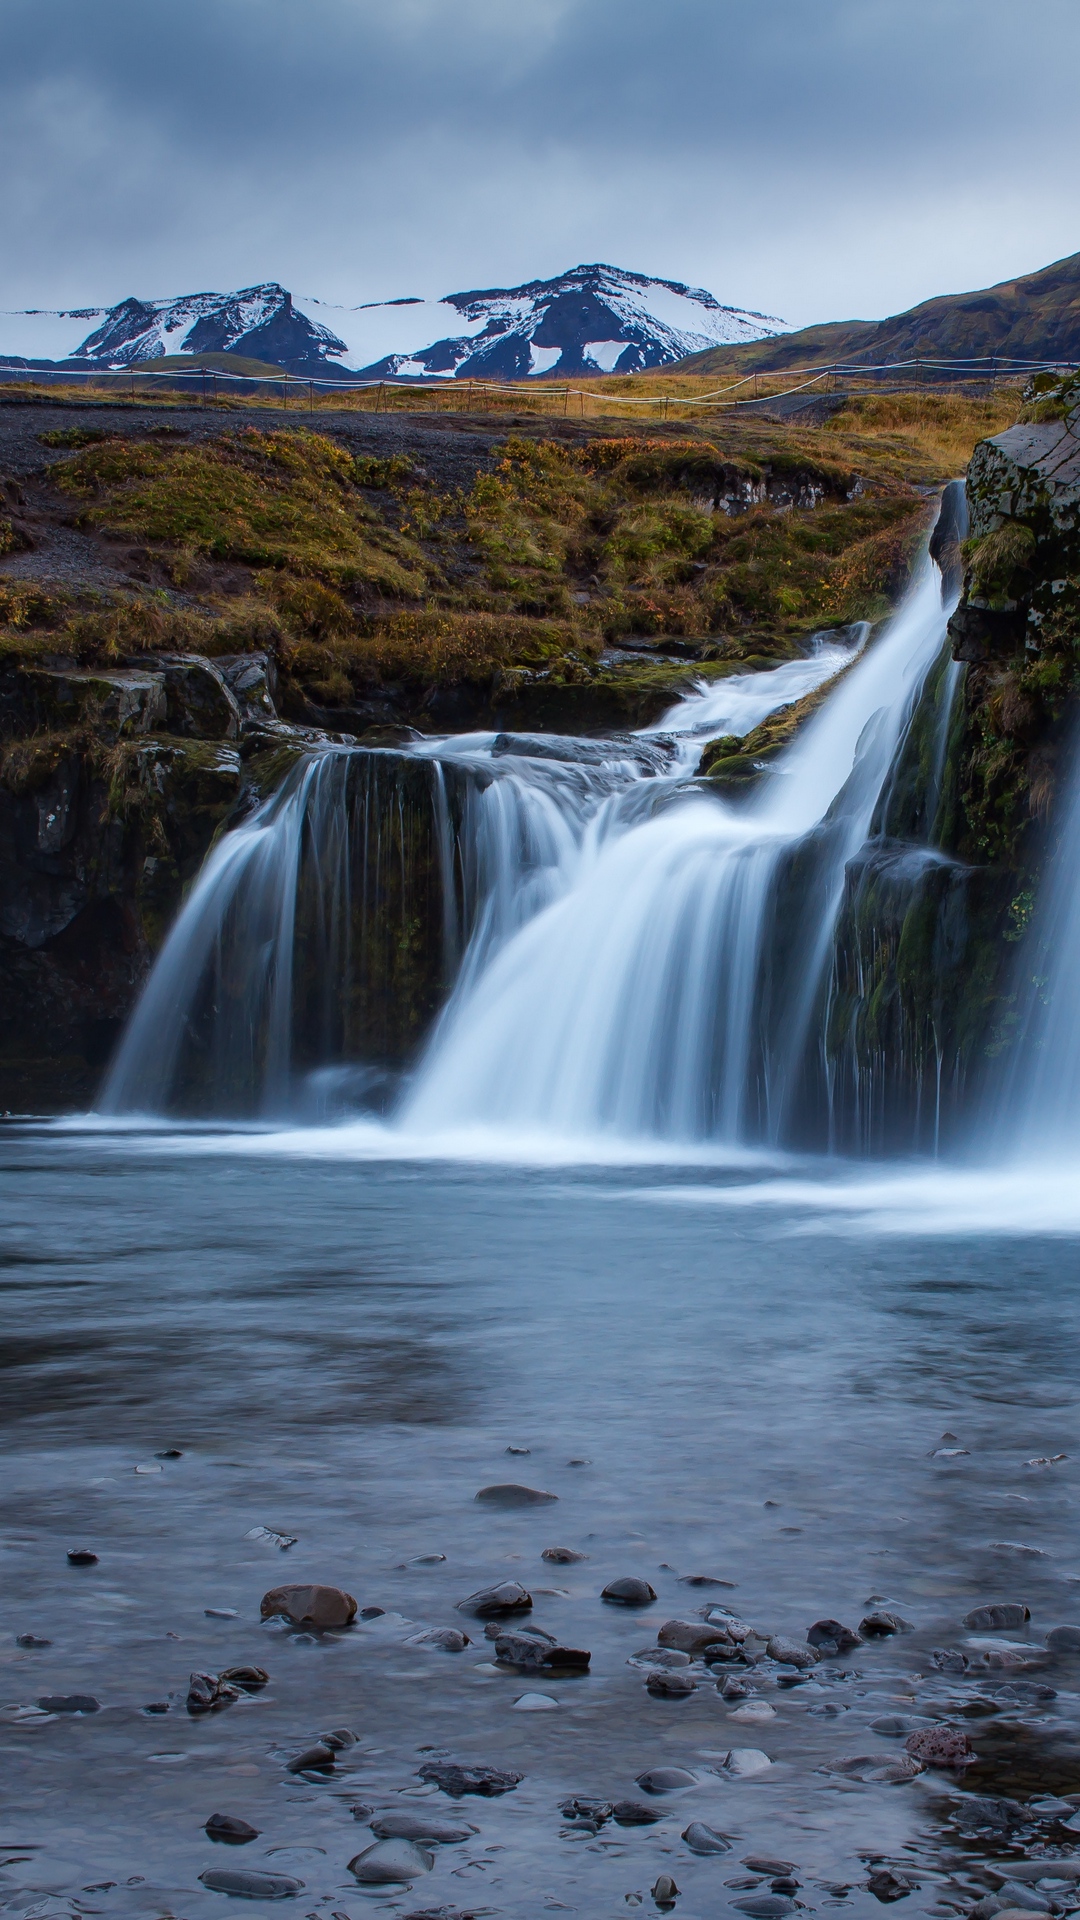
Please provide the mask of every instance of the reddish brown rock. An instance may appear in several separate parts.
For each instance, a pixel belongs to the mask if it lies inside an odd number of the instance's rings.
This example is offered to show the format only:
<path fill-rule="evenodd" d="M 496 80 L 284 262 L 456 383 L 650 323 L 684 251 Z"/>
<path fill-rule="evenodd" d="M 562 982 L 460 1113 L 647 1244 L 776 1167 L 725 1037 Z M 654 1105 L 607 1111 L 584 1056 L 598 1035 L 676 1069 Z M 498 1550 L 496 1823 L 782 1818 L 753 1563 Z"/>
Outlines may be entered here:
<path fill-rule="evenodd" d="M 943 1724 L 917 1730 L 908 1736 L 905 1744 L 907 1753 L 925 1765 L 932 1767 L 952 1767 L 965 1764 L 973 1752 L 968 1732 L 954 1726 Z"/>
<path fill-rule="evenodd" d="M 280 1586 L 267 1592 L 262 1599 L 260 1611 L 263 1620 L 282 1615 L 296 1625 L 313 1627 L 319 1630 L 344 1627 L 350 1624 L 357 1612 L 357 1601 L 352 1595 L 336 1587 L 311 1584 Z"/>

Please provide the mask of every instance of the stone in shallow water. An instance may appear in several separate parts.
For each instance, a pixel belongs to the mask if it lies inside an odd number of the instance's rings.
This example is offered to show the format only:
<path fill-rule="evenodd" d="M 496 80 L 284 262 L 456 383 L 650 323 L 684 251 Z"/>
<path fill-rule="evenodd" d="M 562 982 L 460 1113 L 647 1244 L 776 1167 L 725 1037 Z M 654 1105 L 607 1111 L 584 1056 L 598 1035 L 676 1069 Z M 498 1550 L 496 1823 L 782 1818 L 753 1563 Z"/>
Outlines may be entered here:
<path fill-rule="evenodd" d="M 698 1785 L 696 1775 L 685 1769 L 674 1767 L 655 1767 L 636 1777 L 636 1784 L 645 1791 L 654 1794 L 661 1794 L 683 1790 Z"/>
<path fill-rule="evenodd" d="M 69 1549 L 66 1556 L 69 1564 L 76 1566 L 88 1566 L 98 1563 L 98 1555 L 91 1550 L 86 1548 Z"/>
<path fill-rule="evenodd" d="M 852 1629 L 833 1619 L 827 1618 L 815 1622 L 807 1632 L 807 1644 L 816 1649 L 822 1658 L 830 1658 L 853 1649 L 861 1644 L 859 1634 Z"/>
<path fill-rule="evenodd" d="M 718 1577 L 702 1574 L 692 1574 L 679 1576 L 679 1583 L 698 1588 L 717 1588 L 734 1589 L 737 1583 Z"/>
<path fill-rule="evenodd" d="M 736 1909 L 749 1917 L 749 1920 L 782 1920 L 782 1916 L 795 1912 L 796 1902 L 787 1895 L 769 1893 L 746 1895 L 732 1903 Z"/>
<path fill-rule="evenodd" d="M 749 1748 L 733 1748 L 727 1754 L 722 1766 L 726 1772 L 735 1777 L 751 1777 L 770 1768 L 773 1764 L 770 1758 L 761 1750 Z"/>
<path fill-rule="evenodd" d="M 916 1883 L 905 1874 L 889 1868 L 882 1868 L 872 1874 L 867 1883 L 868 1890 L 882 1903 L 890 1903 L 905 1897 L 914 1889 Z"/>
<path fill-rule="evenodd" d="M 984 1632 L 1022 1627 L 1030 1620 L 1030 1609 L 1022 1603 L 989 1603 L 975 1608 L 965 1615 L 962 1624 L 971 1632 Z"/>
<path fill-rule="evenodd" d="M 611 1803 L 596 1799 L 574 1796 L 560 1803 L 560 1811 L 565 1819 L 572 1822 L 579 1822 L 589 1826 L 594 1832 L 598 1831 L 612 1815 L 614 1810 Z"/>
<path fill-rule="evenodd" d="M 757 1853 L 742 1857 L 741 1864 L 753 1872 L 771 1875 L 787 1875 L 794 1871 L 795 1863 L 772 1856 Z"/>
<path fill-rule="evenodd" d="M 656 1600 L 656 1593 L 648 1582 L 638 1577 L 629 1576 L 616 1579 L 608 1583 L 602 1591 L 601 1598 L 610 1603 L 632 1606 L 650 1604 Z"/>
<path fill-rule="evenodd" d="M 97 1713 L 100 1709 L 100 1704 L 95 1697 L 86 1695 L 75 1694 L 43 1696 L 37 1702 L 38 1708 L 47 1713 L 88 1715 Z"/>
<path fill-rule="evenodd" d="M 507 1581 L 495 1586 L 477 1591 L 458 1604 L 458 1610 L 469 1612 L 481 1618 L 498 1617 L 531 1610 L 533 1603 L 531 1594 L 517 1582 Z"/>
<path fill-rule="evenodd" d="M 278 1899 L 294 1895 L 303 1889 L 304 1883 L 290 1876 L 240 1868 L 210 1868 L 199 1875 L 200 1882 L 210 1890 L 241 1897 L 256 1899 Z"/>
<path fill-rule="evenodd" d="M 657 1633 L 658 1647 L 675 1649 L 690 1654 L 702 1653 L 706 1648 L 719 1644 L 720 1634 L 715 1624 L 698 1621 L 673 1619 L 664 1623 Z"/>
<path fill-rule="evenodd" d="M 297 1774 L 307 1771 L 330 1771 L 335 1765 L 335 1749 L 327 1743 L 319 1742 L 305 1750 L 288 1763 L 287 1769 L 290 1773 Z"/>
<path fill-rule="evenodd" d="M 1045 1643 L 1048 1649 L 1058 1652 L 1080 1653 L 1080 1626 L 1062 1625 L 1049 1631 L 1045 1637 Z M 20 1639 L 20 1645 L 25 1643 Z"/>
<path fill-rule="evenodd" d="M 950 1767 L 965 1763 L 972 1751 L 970 1738 L 965 1730 L 945 1724 L 918 1729 L 909 1735 L 905 1743 L 907 1753 L 913 1758 L 930 1767 Z"/>
<path fill-rule="evenodd" d="M 612 1815 L 617 1824 L 628 1827 L 655 1824 L 664 1817 L 659 1810 L 643 1803 L 630 1800 L 620 1800 L 615 1803 L 612 1809 Z"/>
<path fill-rule="evenodd" d="M 731 1851 L 732 1843 L 727 1837 L 701 1822 L 692 1822 L 682 1834 L 683 1841 L 695 1853 L 701 1855 L 719 1855 Z"/>
<path fill-rule="evenodd" d="M 516 1483 L 497 1483 L 481 1489 L 475 1496 L 476 1500 L 490 1506 L 506 1508 L 530 1506 L 554 1502 L 559 1498 L 555 1494 Z"/>
<path fill-rule="evenodd" d="M 773 1635 L 768 1639 L 766 1651 L 769 1657 L 780 1663 L 792 1665 L 801 1669 L 810 1667 L 816 1663 L 818 1656 L 814 1648 L 807 1644 L 784 1636 Z"/>
<path fill-rule="evenodd" d="M 349 1869 L 360 1884 L 373 1886 L 409 1883 L 434 1867 L 434 1856 L 429 1850 L 408 1839 L 396 1838 L 379 1841 L 356 1856 L 348 1863 Z"/>
<path fill-rule="evenodd" d="M 215 1813 L 210 1816 L 205 1823 L 205 1831 L 211 1840 L 232 1844 L 245 1844 L 259 1837 L 259 1831 L 241 1818 L 225 1814 Z"/>
<path fill-rule="evenodd" d="M 532 1692 L 520 1696 L 513 1704 L 515 1710 L 528 1711 L 537 1711 L 556 1710 L 559 1704 L 553 1697 L 538 1693 Z"/>
<path fill-rule="evenodd" d="M 17 1635 L 16 1640 L 17 1645 L 25 1649 L 41 1649 L 51 1646 L 53 1642 L 49 1639 L 37 1636 L 31 1633 Z"/>
<path fill-rule="evenodd" d="M 660 1910 L 673 1906 L 679 1894 L 679 1889 L 671 1875 L 661 1874 L 651 1889 L 651 1896 Z"/>
<path fill-rule="evenodd" d="M 685 1699 L 696 1690 L 696 1680 L 689 1672 L 674 1670 L 654 1669 L 649 1674 L 646 1684 L 647 1691 L 655 1698 Z"/>
<path fill-rule="evenodd" d="M 268 1591 L 263 1597 L 260 1608 L 261 1619 L 284 1617 L 295 1625 L 315 1628 L 320 1630 L 345 1627 L 350 1624 L 357 1612 L 357 1603 L 354 1597 L 339 1588 L 314 1584 L 297 1584 L 282 1586 Z"/>
<path fill-rule="evenodd" d="M 420 1843 L 449 1845 L 466 1841 L 480 1831 L 470 1823 L 446 1821 L 436 1815 L 403 1811 L 384 1813 L 370 1819 L 369 1824 L 373 1833 L 380 1839 L 400 1838 Z"/>
<path fill-rule="evenodd" d="M 408 1645 L 427 1645 L 436 1647 L 449 1652 L 460 1652 L 472 1643 L 468 1635 L 461 1630 L 449 1628 L 433 1628 L 412 1636 L 404 1643 Z"/>
<path fill-rule="evenodd" d="M 450 1762 L 427 1762 L 418 1771 L 420 1780 L 433 1783 L 452 1797 L 458 1798 L 470 1794 L 486 1797 L 499 1796 L 514 1789 L 524 1777 L 521 1773 L 480 1765 L 466 1765 Z"/>
<path fill-rule="evenodd" d="M 865 1638 L 885 1637 L 914 1630 L 912 1624 L 899 1615 L 883 1608 L 877 1608 L 865 1616 L 860 1624 L 859 1632 Z"/>
<path fill-rule="evenodd" d="M 546 1561 L 557 1564 L 572 1564 L 587 1560 L 588 1555 L 566 1547 L 551 1547 L 544 1550 L 541 1557 Z"/>

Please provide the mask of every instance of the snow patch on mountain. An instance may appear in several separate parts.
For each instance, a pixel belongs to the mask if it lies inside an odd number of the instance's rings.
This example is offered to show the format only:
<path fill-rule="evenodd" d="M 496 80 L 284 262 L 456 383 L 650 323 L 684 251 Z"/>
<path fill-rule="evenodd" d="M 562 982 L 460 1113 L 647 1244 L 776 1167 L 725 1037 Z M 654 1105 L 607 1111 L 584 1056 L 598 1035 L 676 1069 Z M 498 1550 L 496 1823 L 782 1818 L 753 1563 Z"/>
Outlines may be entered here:
<path fill-rule="evenodd" d="M 710 346 L 770 337 L 787 329 L 778 318 L 724 305 L 706 291 L 596 263 L 512 289 L 472 290 L 431 302 L 412 297 L 348 308 L 293 294 L 275 282 L 224 295 L 208 292 L 156 300 L 125 299 L 112 308 L 0 313 L 0 363 L 33 362 L 116 369 L 138 366 L 167 355 L 230 352 L 278 365 L 300 375 L 342 377 L 357 372 L 382 379 L 453 378 L 516 379 L 635 371 L 662 366 Z"/>

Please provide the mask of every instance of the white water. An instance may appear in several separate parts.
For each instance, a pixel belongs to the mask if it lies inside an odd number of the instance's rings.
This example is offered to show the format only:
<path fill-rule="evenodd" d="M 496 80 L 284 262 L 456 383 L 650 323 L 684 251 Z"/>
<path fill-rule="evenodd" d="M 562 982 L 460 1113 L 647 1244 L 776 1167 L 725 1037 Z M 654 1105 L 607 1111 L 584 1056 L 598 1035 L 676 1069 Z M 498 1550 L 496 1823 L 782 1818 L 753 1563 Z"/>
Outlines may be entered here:
<path fill-rule="evenodd" d="M 1014 1049 L 1015 1064 L 1003 1105 L 1009 1112 L 1009 1134 L 1025 1157 L 1074 1156 L 1080 1146 L 1080 756 L 1075 750 L 1057 843 L 1029 934 L 1020 949 L 1020 1042 Z M 999 1117 L 995 1145 L 1004 1145 Z"/>
<path fill-rule="evenodd" d="M 928 564 L 886 631 L 849 672 L 749 802 L 737 806 L 651 781 L 649 818 L 619 794 L 609 798 L 546 874 L 550 901 L 464 975 L 434 1035 L 399 1118 L 411 1133 L 482 1125 L 521 1133 L 780 1143 L 795 1115 L 847 862 L 862 843 L 924 678 L 943 645 L 946 620 L 936 573 Z M 778 881 L 804 849 L 810 869 L 798 897 L 798 925 L 778 921 Z M 715 729 L 723 687 L 708 695 Z"/>

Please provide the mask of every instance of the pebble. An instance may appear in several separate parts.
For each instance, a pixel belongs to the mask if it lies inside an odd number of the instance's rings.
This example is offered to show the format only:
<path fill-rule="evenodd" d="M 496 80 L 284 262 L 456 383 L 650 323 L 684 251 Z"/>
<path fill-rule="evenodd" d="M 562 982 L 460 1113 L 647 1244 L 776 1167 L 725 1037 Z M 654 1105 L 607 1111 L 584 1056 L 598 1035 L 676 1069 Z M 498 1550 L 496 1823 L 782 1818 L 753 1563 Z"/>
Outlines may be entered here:
<path fill-rule="evenodd" d="M 860 1624 L 859 1632 L 864 1638 L 885 1637 L 914 1630 L 913 1625 L 901 1616 L 883 1608 L 878 1608 L 865 1616 Z"/>
<path fill-rule="evenodd" d="M 676 1649 L 691 1654 L 697 1654 L 718 1643 L 718 1632 L 716 1626 L 710 1623 L 674 1619 L 664 1623 L 658 1631 L 657 1646 Z"/>
<path fill-rule="evenodd" d="M 76 1566 L 88 1566 L 98 1563 L 98 1555 L 91 1550 L 86 1548 L 69 1549 L 66 1556 L 69 1564 Z"/>
<path fill-rule="evenodd" d="M 972 1751 L 970 1737 L 964 1729 L 944 1724 L 917 1729 L 906 1738 L 905 1746 L 908 1754 L 925 1765 L 933 1767 L 951 1767 L 965 1761 Z"/>
<path fill-rule="evenodd" d="M 682 1839 L 693 1852 L 700 1855 L 718 1855 L 731 1851 L 732 1843 L 727 1837 L 701 1822 L 692 1822 L 682 1834 Z"/>
<path fill-rule="evenodd" d="M 663 1816 L 660 1811 L 645 1804 L 629 1800 L 620 1800 L 613 1804 L 612 1815 L 617 1824 L 629 1827 L 656 1824 Z"/>
<path fill-rule="evenodd" d="M 531 1692 L 518 1697 L 513 1704 L 514 1710 L 531 1711 L 538 1711 L 557 1710 L 559 1704 L 553 1697 L 537 1693 Z"/>
<path fill-rule="evenodd" d="M 656 1881 L 651 1889 L 651 1895 L 658 1907 L 662 1909 L 673 1905 L 678 1896 L 680 1891 L 672 1877 L 666 1874 L 661 1874 Z"/>
<path fill-rule="evenodd" d="M 655 1795 L 685 1790 L 698 1784 L 696 1775 L 684 1769 L 676 1767 L 655 1767 L 636 1777 L 636 1784 L 645 1791 Z M 616 1818 L 620 1817 L 616 1808 Z"/>
<path fill-rule="evenodd" d="M 608 1583 L 602 1591 L 601 1598 L 610 1603 L 631 1606 L 651 1604 L 658 1597 L 651 1585 L 643 1579 L 631 1576 L 616 1579 Z"/>
<path fill-rule="evenodd" d="M 196 1715 L 220 1709 L 239 1698 L 239 1690 L 218 1676 L 200 1672 L 192 1672 L 189 1677 L 186 1703 L 189 1714 Z"/>
<path fill-rule="evenodd" d="M 680 1650 L 655 1647 L 649 1647 L 641 1650 L 629 1657 L 626 1664 L 630 1665 L 674 1670 L 691 1666 L 691 1655 Z"/>
<path fill-rule="evenodd" d="M 54 1714 L 96 1714 L 100 1709 L 100 1703 L 93 1696 L 73 1694 L 44 1696 L 37 1701 L 37 1706 L 42 1712 Z"/>
<path fill-rule="evenodd" d="M 260 1617 L 264 1620 L 281 1616 L 298 1626 L 311 1627 L 320 1630 L 345 1627 L 351 1623 L 357 1612 L 357 1600 L 341 1588 L 312 1584 L 283 1585 L 265 1593 L 260 1605 Z"/>
<path fill-rule="evenodd" d="M 165 1472 L 163 1468 L 157 1461 L 137 1464 L 134 1470 L 136 1475 L 159 1475 Z"/>
<path fill-rule="evenodd" d="M 158 1451 L 154 1457 L 163 1460 L 176 1460 L 183 1457 L 183 1451 L 176 1448 L 169 1448 Z"/>
<path fill-rule="evenodd" d="M 369 1823 L 372 1831 L 380 1839 L 400 1838 L 422 1843 L 441 1844 L 456 1844 L 470 1839 L 479 1831 L 475 1826 L 465 1823 L 454 1823 L 421 1813 L 401 1812 L 390 1812 L 372 1818 Z"/>
<path fill-rule="evenodd" d="M 259 1831 L 240 1818 L 225 1814 L 215 1813 L 206 1820 L 204 1829 L 210 1839 L 232 1844 L 245 1844 L 259 1837 Z"/>
<path fill-rule="evenodd" d="M 554 1642 L 547 1636 L 534 1635 L 527 1632 L 499 1633 L 495 1639 L 496 1658 L 502 1662 L 530 1671 L 559 1669 L 580 1672 L 589 1670 L 591 1656 L 588 1650 L 565 1647 Z"/>
<path fill-rule="evenodd" d="M 701 1574 L 679 1576 L 679 1583 L 698 1588 L 718 1588 L 734 1589 L 737 1583 L 722 1578 Z"/>
<path fill-rule="evenodd" d="M 728 1752 L 723 1762 L 724 1771 L 735 1777 L 751 1777 L 770 1768 L 773 1764 L 770 1758 L 762 1750 L 750 1748 L 734 1748 Z"/>
<path fill-rule="evenodd" d="M 218 1608 L 208 1607 L 203 1610 L 206 1617 L 222 1619 L 235 1619 L 239 1617 L 238 1609 L 229 1608 Z"/>
<path fill-rule="evenodd" d="M 432 1645 L 449 1652 L 460 1652 L 472 1643 L 468 1635 L 461 1630 L 452 1628 L 432 1628 L 410 1637 L 406 1644 L 411 1645 Z"/>
<path fill-rule="evenodd" d="M 239 1665 L 223 1669 L 219 1677 L 219 1683 L 239 1688 L 248 1693 L 257 1692 L 269 1683 L 269 1674 L 265 1669 L 254 1665 Z"/>
<path fill-rule="evenodd" d="M 48 1647 L 52 1645 L 52 1641 L 47 1638 L 43 1638 L 30 1633 L 16 1635 L 16 1645 L 26 1649 L 39 1649 Z"/>
<path fill-rule="evenodd" d="M 288 1763 L 288 1771 L 293 1774 L 298 1774 L 308 1770 L 329 1771 L 335 1766 L 335 1749 L 327 1743 L 320 1741 L 305 1750 Z"/>
<path fill-rule="evenodd" d="M 867 1883 L 867 1889 L 880 1901 L 887 1903 L 903 1898 L 914 1889 L 916 1883 L 907 1875 L 889 1868 L 882 1868 L 872 1874 Z"/>
<path fill-rule="evenodd" d="M 746 1896 L 733 1902 L 734 1907 L 752 1920 L 781 1920 L 781 1917 L 796 1911 L 796 1902 L 788 1896 L 768 1893 Z"/>
<path fill-rule="evenodd" d="M 785 1637 L 773 1635 L 768 1639 L 766 1651 L 769 1657 L 780 1663 L 796 1666 L 801 1669 L 814 1665 L 819 1657 L 813 1648 L 806 1643 Z"/>
<path fill-rule="evenodd" d="M 508 1445 L 505 1450 L 508 1455 L 519 1456 L 529 1456 L 532 1450 L 528 1447 L 512 1445 Z"/>
<path fill-rule="evenodd" d="M 520 1773 L 482 1765 L 465 1765 L 449 1762 L 427 1762 L 418 1770 L 421 1781 L 432 1782 L 451 1797 L 459 1798 L 469 1794 L 485 1797 L 496 1797 L 514 1789 L 524 1777 Z"/>
<path fill-rule="evenodd" d="M 762 1724 L 776 1718 L 776 1710 L 765 1701 L 750 1699 L 729 1716 L 732 1721 L 742 1724 Z"/>
<path fill-rule="evenodd" d="M 723 1699 L 728 1700 L 738 1700 L 745 1699 L 750 1694 L 750 1689 L 746 1682 L 737 1678 L 733 1675 L 729 1675 L 718 1683 L 718 1689 Z"/>
<path fill-rule="evenodd" d="M 573 1564 L 588 1560 L 587 1554 L 565 1547 L 551 1547 L 544 1550 L 541 1556 L 543 1560 L 557 1564 Z"/>
<path fill-rule="evenodd" d="M 517 1582 L 508 1581 L 495 1586 L 477 1591 L 458 1604 L 458 1610 L 469 1612 L 480 1618 L 504 1616 L 531 1610 L 533 1603 L 531 1594 Z"/>
<path fill-rule="evenodd" d="M 654 1697 L 680 1699 L 688 1697 L 696 1688 L 696 1680 L 689 1672 L 667 1671 L 661 1669 L 650 1672 L 646 1685 L 648 1693 Z"/>
<path fill-rule="evenodd" d="M 1023 1627 L 1030 1619 L 1030 1609 L 1022 1603 L 988 1603 L 972 1610 L 964 1616 L 962 1623 L 967 1630 L 974 1632 L 982 1632 Z"/>
<path fill-rule="evenodd" d="M 356 1856 L 348 1864 L 349 1869 L 360 1884 L 373 1886 L 409 1883 L 421 1875 L 431 1871 L 434 1865 L 434 1854 L 410 1840 L 399 1838 L 379 1841 Z"/>
<path fill-rule="evenodd" d="M 335 1753 L 346 1750 L 357 1744 L 357 1737 L 349 1728 L 339 1728 L 318 1735 L 319 1743 L 328 1746 Z"/>
<path fill-rule="evenodd" d="M 612 1804 L 604 1801 L 573 1796 L 560 1804 L 560 1812 L 566 1820 L 586 1826 L 594 1833 L 599 1832 L 608 1819 L 612 1816 L 614 1809 Z"/>
<path fill-rule="evenodd" d="M 287 1875 L 262 1872 L 252 1869 L 210 1868 L 199 1875 L 200 1882 L 210 1890 L 247 1898 L 277 1899 L 290 1896 L 303 1890 L 304 1883 Z"/>
<path fill-rule="evenodd" d="M 555 1502 L 559 1498 L 556 1494 L 515 1483 L 497 1483 L 481 1489 L 474 1498 L 488 1505 L 506 1508 L 529 1506 Z"/>
<path fill-rule="evenodd" d="M 751 1871 L 772 1876 L 788 1875 L 794 1872 L 796 1863 L 757 1853 L 742 1857 L 741 1864 Z"/>
<path fill-rule="evenodd" d="M 1045 1637 L 1045 1643 L 1048 1649 L 1058 1652 L 1080 1652 L 1080 1626 L 1064 1625 L 1050 1630 Z M 25 1643 L 20 1639 L 20 1645 Z"/>
<path fill-rule="evenodd" d="M 807 1632 L 807 1642 L 811 1647 L 817 1649 L 821 1657 L 830 1658 L 852 1650 L 861 1644 L 860 1635 L 852 1629 L 833 1619 L 823 1619 L 815 1622 Z"/>

